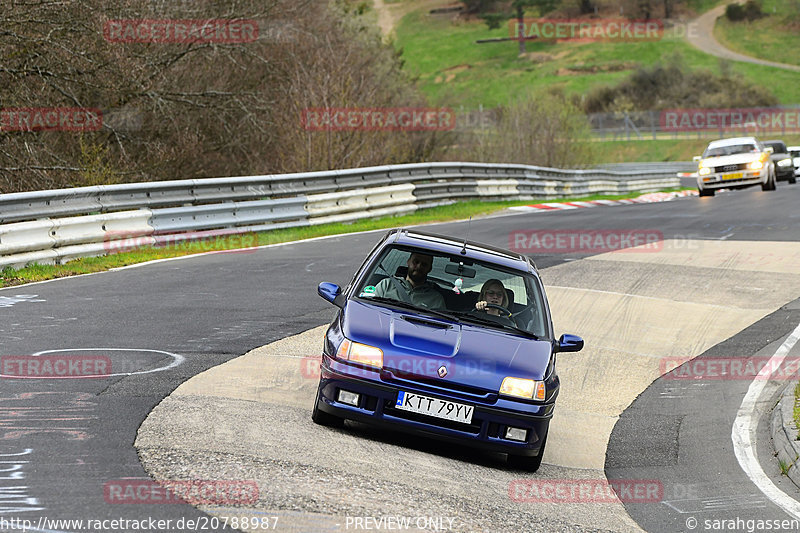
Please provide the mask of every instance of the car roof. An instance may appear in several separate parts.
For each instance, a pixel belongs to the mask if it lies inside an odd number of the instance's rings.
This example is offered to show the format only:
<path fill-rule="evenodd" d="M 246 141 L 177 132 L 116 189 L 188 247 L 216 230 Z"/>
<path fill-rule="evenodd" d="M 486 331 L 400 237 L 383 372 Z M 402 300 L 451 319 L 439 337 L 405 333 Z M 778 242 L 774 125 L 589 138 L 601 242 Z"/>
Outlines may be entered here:
<path fill-rule="evenodd" d="M 735 138 L 732 138 L 716 140 L 709 143 L 708 148 L 714 148 L 724 146 L 728 146 L 740 144 L 758 144 L 757 138 L 753 137 L 739 137 Z"/>
<path fill-rule="evenodd" d="M 762 141 L 762 144 L 780 144 L 785 145 L 784 141 L 780 140 L 768 140 L 766 141 Z"/>
<path fill-rule="evenodd" d="M 537 273 L 536 267 L 533 261 L 524 255 L 505 249 L 486 244 L 428 232 L 405 228 L 396 228 L 388 232 L 384 242 L 388 244 L 396 244 L 424 248 L 436 252 L 442 252 L 454 255 L 462 255 L 466 258 L 479 260 L 526 272 L 532 272 Z M 466 247 L 466 254 L 461 253 Z M 463 229 L 468 232 L 468 226 Z"/>

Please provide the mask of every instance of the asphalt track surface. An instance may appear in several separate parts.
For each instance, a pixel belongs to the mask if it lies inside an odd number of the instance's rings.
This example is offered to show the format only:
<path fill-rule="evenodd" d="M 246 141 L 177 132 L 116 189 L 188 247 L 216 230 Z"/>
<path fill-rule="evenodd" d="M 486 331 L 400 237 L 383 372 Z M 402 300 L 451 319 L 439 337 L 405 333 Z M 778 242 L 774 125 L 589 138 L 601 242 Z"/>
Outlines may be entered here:
<path fill-rule="evenodd" d="M 140 424 L 162 399 L 187 379 L 255 348 L 331 321 L 332 307 L 315 294 L 319 281 L 346 283 L 380 234 L 368 233 L 239 253 L 215 254 L 0 290 L 0 355 L 29 355 L 52 350 L 87 358 L 102 349 L 116 376 L 88 379 L 0 379 L 0 519 L 29 519 L 39 531 L 80 531 L 38 519 L 126 519 L 185 520 L 207 517 L 189 504 L 109 504 L 108 488 L 124 478 L 148 479 L 133 445 Z M 623 413 L 610 438 L 605 467 L 610 479 L 657 479 L 665 486 L 664 501 L 657 504 L 626 503 L 630 516 L 646 531 L 685 531 L 688 515 L 702 519 L 793 519 L 767 500 L 743 474 L 731 450 L 731 424 L 750 381 L 721 380 L 702 387 L 681 386 L 680 394 L 671 394 L 677 383 L 662 378 L 654 383 Z M 658 228 L 666 239 L 726 239 L 796 243 L 800 238 L 800 218 L 797 213 L 800 188 L 780 184 L 777 194 L 752 189 L 650 205 L 635 205 L 542 214 L 519 214 L 472 221 L 469 239 L 508 247 L 508 235 L 517 229 Z M 800 321 L 800 312 L 787 296 L 786 305 L 708 351 L 708 355 L 768 355 Z M 758 434 L 758 451 L 763 469 L 788 493 L 797 494 L 775 465 L 762 417 Z M 588 258 L 591 254 L 537 255 L 536 262 L 545 275 L 550 268 Z M 466 223 L 446 223 L 427 228 L 445 234 L 464 235 Z M 0 531 L 20 531 L 19 527 L 0 521 Z M 585 503 L 568 508 L 576 514 L 586 513 Z M 520 523 L 518 531 L 540 530 Z M 780 287 L 782 275 L 774 274 L 775 287 Z M 776 385 L 768 391 L 774 396 L 783 388 Z M 563 530 L 592 531 L 584 526 Z M 160 530 L 187 531 L 173 527 Z"/>

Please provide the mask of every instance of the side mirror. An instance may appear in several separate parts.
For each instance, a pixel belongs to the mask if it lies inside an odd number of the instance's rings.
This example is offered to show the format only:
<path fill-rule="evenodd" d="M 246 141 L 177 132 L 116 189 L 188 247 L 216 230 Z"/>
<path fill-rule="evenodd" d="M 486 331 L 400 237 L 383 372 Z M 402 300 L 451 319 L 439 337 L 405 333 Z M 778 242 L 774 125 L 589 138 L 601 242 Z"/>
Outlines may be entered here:
<path fill-rule="evenodd" d="M 328 282 L 321 282 L 318 287 L 318 294 L 329 302 L 341 308 L 344 304 L 344 299 L 340 287 L 336 284 Z"/>
<path fill-rule="evenodd" d="M 693 159 L 693 161 L 697 162 L 701 161 L 702 157 L 700 156 L 694 156 Z"/>
<path fill-rule="evenodd" d="M 578 336 L 570 334 L 564 334 L 559 338 L 558 349 L 559 352 L 576 352 L 581 351 L 584 345 L 584 342 L 582 338 Z"/>

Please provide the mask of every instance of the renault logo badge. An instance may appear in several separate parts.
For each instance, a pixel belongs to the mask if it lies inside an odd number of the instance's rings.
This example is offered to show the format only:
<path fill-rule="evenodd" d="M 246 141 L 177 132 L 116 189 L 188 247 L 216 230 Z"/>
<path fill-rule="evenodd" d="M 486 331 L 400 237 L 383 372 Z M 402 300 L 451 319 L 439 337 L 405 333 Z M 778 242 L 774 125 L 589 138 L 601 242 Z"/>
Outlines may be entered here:
<path fill-rule="evenodd" d="M 448 373 L 447 368 L 443 365 L 438 368 L 438 374 L 440 378 L 444 378 L 447 374 Z"/>

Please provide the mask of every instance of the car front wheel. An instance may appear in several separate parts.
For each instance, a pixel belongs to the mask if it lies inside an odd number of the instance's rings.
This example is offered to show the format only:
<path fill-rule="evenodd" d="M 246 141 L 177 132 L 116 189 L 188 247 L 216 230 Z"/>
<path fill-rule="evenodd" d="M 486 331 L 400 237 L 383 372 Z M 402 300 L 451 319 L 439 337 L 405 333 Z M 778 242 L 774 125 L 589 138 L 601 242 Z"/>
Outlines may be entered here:
<path fill-rule="evenodd" d="M 776 178 L 774 172 L 773 172 L 769 174 L 768 179 L 766 183 L 762 184 L 762 191 L 772 191 L 776 190 Z"/>
<path fill-rule="evenodd" d="M 530 472 L 536 472 L 540 467 L 545 450 L 547 438 L 546 434 L 543 442 L 542 443 L 538 455 L 534 457 L 514 455 L 509 454 L 507 458 L 507 465 L 513 468 Z"/>
<path fill-rule="evenodd" d="M 321 392 L 318 388 L 312 413 L 312 418 L 313 422 L 319 425 L 331 427 L 342 427 L 344 424 L 344 419 L 325 412 L 319 409 L 319 404 Z"/>
<path fill-rule="evenodd" d="M 700 196 L 714 196 L 715 192 L 713 189 L 698 189 L 699 195 Z"/>

